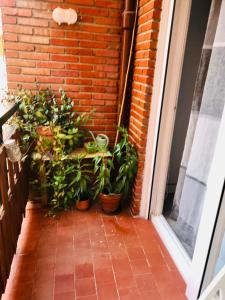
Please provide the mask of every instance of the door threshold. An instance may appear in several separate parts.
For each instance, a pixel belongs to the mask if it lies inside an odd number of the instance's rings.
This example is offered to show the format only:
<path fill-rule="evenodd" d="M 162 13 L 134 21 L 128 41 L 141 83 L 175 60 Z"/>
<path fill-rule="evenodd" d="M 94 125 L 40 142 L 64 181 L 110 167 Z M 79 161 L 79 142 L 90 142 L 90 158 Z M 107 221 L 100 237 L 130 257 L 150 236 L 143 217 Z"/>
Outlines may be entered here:
<path fill-rule="evenodd" d="M 151 216 L 151 220 L 161 239 L 169 253 L 185 282 L 188 283 L 189 278 L 190 274 L 191 264 L 191 260 L 180 241 L 179 240 L 169 225 L 163 215 L 159 215 L 161 216 Z"/>

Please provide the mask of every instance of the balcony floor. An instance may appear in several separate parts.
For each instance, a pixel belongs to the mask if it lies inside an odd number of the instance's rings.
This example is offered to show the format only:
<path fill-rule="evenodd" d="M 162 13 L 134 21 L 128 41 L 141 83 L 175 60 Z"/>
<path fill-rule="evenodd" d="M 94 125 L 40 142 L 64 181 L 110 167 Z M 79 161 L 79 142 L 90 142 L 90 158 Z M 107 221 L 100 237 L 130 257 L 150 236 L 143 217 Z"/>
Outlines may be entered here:
<path fill-rule="evenodd" d="M 40 209 L 35 209 L 28 205 L 26 217 L 23 223 L 21 236 L 18 243 L 17 252 L 14 258 L 9 279 L 7 284 L 6 291 L 2 299 L 7 300 L 88 300 L 114 300 L 118 299 L 125 300 L 146 300 L 176 300 L 187 299 L 184 295 L 185 285 L 171 259 L 150 222 L 139 218 L 134 218 L 125 212 L 115 216 L 104 215 L 97 205 L 87 212 L 70 211 L 63 213 L 55 219 L 45 217 L 44 211 Z"/>

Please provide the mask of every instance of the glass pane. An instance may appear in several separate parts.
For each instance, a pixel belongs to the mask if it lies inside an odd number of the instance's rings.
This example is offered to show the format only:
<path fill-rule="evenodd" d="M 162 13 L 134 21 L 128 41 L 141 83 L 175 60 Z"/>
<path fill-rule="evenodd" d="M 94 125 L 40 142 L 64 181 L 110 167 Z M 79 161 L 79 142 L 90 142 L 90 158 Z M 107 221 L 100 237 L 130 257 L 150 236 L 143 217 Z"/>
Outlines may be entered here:
<path fill-rule="evenodd" d="M 225 264 L 225 232 L 224 234 L 220 250 L 219 255 L 216 262 L 214 273 L 214 277 L 216 276 L 223 267 Z"/>
<path fill-rule="evenodd" d="M 225 85 L 223 80 L 225 72 L 225 58 L 224 51 L 221 47 L 214 46 L 214 42 L 220 6 L 217 6 L 218 1 L 212 1 L 211 9 L 209 14 L 210 4 L 205 1 L 193 2 L 191 14 L 182 75 L 178 102 L 177 113 L 171 150 L 169 170 L 167 180 L 167 186 L 165 195 L 164 214 L 168 222 L 191 258 L 193 254 L 206 191 L 209 172 L 214 154 L 215 147 L 222 114 L 224 106 L 225 92 Z M 193 54 L 195 62 L 199 54 L 198 70 L 195 76 L 193 64 Z M 194 32 L 190 29 L 198 22 L 200 27 L 196 27 Z M 199 9 L 199 5 L 203 5 L 204 9 Z M 202 47 L 201 43 L 201 37 L 204 42 Z M 201 27 L 201 33 L 196 31 Z M 194 14 L 197 8 L 198 14 Z M 194 39 L 198 36 L 198 42 Z M 206 7 L 208 3 L 208 14 Z M 202 34 L 205 30 L 206 34 Z M 193 79 L 195 83 L 193 86 Z"/>

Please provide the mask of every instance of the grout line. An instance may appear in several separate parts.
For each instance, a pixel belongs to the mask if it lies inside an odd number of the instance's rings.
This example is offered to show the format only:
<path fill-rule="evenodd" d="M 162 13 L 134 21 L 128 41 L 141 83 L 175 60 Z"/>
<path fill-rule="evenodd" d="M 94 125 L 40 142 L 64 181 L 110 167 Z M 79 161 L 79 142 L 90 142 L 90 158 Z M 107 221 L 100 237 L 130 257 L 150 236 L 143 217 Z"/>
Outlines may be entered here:
<path fill-rule="evenodd" d="M 115 274 L 115 271 L 113 266 L 111 253 L 112 252 L 108 251 L 110 256 L 110 260 L 112 268 L 113 275 L 116 287 L 116 290 L 118 298 L 120 300 L 120 297 L 118 288 Z M 108 242 L 108 238 L 106 233 L 104 221 L 101 213 L 101 218 L 103 223 L 104 233 L 105 231 L 105 236 L 107 241 L 107 245 L 109 246 Z M 109 248 L 108 249 L 109 251 Z"/>
<path fill-rule="evenodd" d="M 95 286 L 97 300 L 99 299 L 98 296 L 97 284 L 96 279 L 95 272 L 94 263 L 94 259 L 93 254 L 91 241 L 90 234 L 90 227 L 87 225 L 89 239 L 91 250 L 92 264 L 93 270 L 93 274 Z M 86 221 L 89 223 L 89 220 Z M 75 298 L 76 300 L 76 297 Z"/>

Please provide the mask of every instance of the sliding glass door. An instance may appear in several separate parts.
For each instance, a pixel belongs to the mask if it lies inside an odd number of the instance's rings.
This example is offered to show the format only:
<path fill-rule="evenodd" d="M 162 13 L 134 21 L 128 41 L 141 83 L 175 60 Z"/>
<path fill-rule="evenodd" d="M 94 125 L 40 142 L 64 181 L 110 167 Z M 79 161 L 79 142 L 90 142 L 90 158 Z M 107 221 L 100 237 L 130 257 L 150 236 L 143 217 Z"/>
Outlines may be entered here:
<path fill-rule="evenodd" d="M 191 9 L 189 24 L 179 89 L 174 127 L 169 162 L 163 209 L 163 213 L 169 224 L 177 236 L 190 257 L 192 257 L 200 218 L 202 205 L 205 191 L 207 174 L 210 164 L 215 136 L 214 125 L 208 115 L 203 113 L 203 106 L 207 106 L 209 101 L 208 97 L 203 99 L 203 92 L 210 59 L 211 53 L 209 46 L 209 39 L 207 32 L 211 29 L 211 23 L 208 21 L 211 1 L 202 1 L 193 1 Z M 210 42 L 213 43 L 213 37 Z"/>
<path fill-rule="evenodd" d="M 225 149 L 225 114 L 224 110 L 225 96 L 225 0 L 206 0 L 190 1 L 176 1 L 171 36 L 170 49 L 168 55 L 168 64 L 165 81 L 160 122 L 151 196 L 151 216 L 154 224 L 187 283 L 187 292 L 189 299 L 196 299 L 202 282 L 204 272 L 220 198 L 225 172 L 223 165 Z M 222 261 L 222 254 L 219 261 Z"/>

